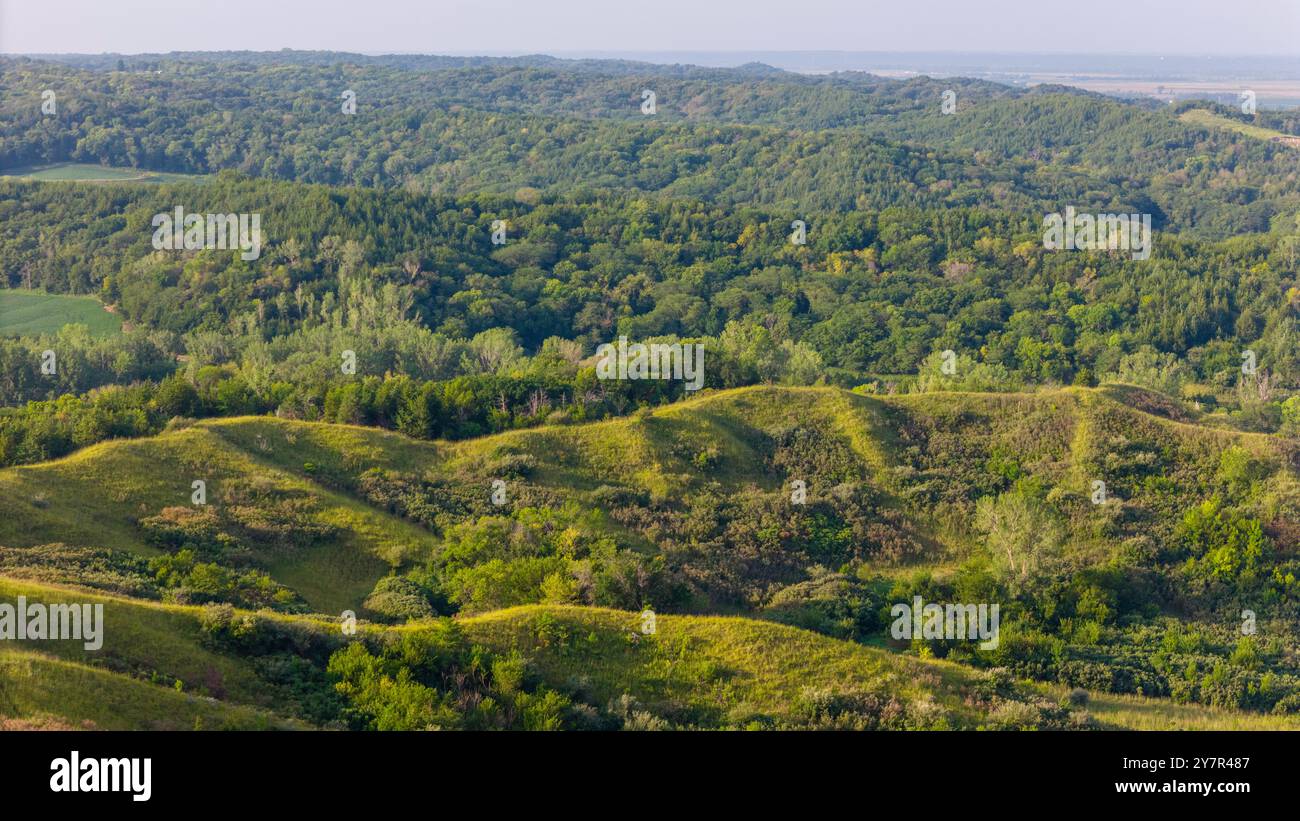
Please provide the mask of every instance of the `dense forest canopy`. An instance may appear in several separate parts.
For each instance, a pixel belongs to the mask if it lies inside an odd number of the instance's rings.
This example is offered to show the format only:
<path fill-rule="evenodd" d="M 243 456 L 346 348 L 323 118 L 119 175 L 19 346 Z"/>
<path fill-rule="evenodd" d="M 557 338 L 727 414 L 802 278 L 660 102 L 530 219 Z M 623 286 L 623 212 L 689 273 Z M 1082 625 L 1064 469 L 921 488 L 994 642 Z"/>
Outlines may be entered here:
<path fill-rule="evenodd" d="M 258 181 L 224 175 L 210 182 L 159 186 L 62 186 L 25 182 L 0 183 L 0 205 L 7 227 L 0 254 L 9 285 L 102 295 L 136 330 L 116 340 L 86 341 L 94 360 L 116 365 L 65 370 L 53 383 L 36 372 L 42 340 L 6 341 L 5 395 L 18 402 L 88 389 L 132 375 L 158 377 L 178 355 L 192 374 L 207 365 L 235 367 L 252 385 L 326 379 L 341 349 L 362 350 L 362 373 L 434 380 L 519 369 L 523 358 L 568 345 L 567 371 L 614 337 L 714 339 L 738 357 L 755 344 L 794 352 L 752 369 L 712 371 L 709 385 L 728 386 L 735 379 L 860 382 L 875 374 L 912 374 L 935 352 L 951 349 L 985 366 L 992 386 L 1082 382 L 1153 369 L 1176 357 L 1185 377 L 1227 388 L 1235 384 L 1242 351 L 1252 350 L 1280 389 L 1297 387 L 1297 294 L 1293 276 L 1300 226 L 1280 219 L 1271 233 L 1217 242 L 1161 234 L 1151 260 L 1136 260 L 1121 252 L 1058 254 L 1043 250 L 1034 220 L 987 209 L 892 209 L 807 215 L 808 244 L 794 245 L 786 213 L 610 195 L 529 201 L 490 195 L 460 198 Z M 178 202 L 197 212 L 259 212 L 267 235 L 261 258 L 250 262 L 231 251 L 155 252 L 150 219 Z M 508 242 L 493 246 L 491 224 L 498 219 L 508 224 Z"/>
<path fill-rule="evenodd" d="M 71 161 L 209 176 L 188 183 L 64 185 L 0 180 L 0 275 L 8 287 L 98 296 L 127 323 L 127 333 L 101 339 L 74 329 L 0 340 L 4 404 L 17 407 L 110 386 L 141 383 L 108 422 L 32 427 L 44 404 L 6 415 L 4 461 L 41 459 L 107 435 L 154 430 L 167 421 L 151 392 L 167 380 L 196 385 L 201 396 L 181 405 L 198 414 L 262 411 L 396 426 L 399 405 L 415 435 L 468 435 L 539 421 L 539 394 L 581 416 L 617 412 L 623 402 L 678 396 L 676 385 L 623 387 L 613 402 L 588 403 L 592 352 L 615 337 L 698 341 L 711 351 L 708 386 L 815 382 L 924 390 L 943 350 L 959 356 L 966 388 L 1006 390 L 1036 385 L 1133 381 L 1233 415 L 1231 424 L 1267 431 L 1291 424 L 1287 393 L 1300 385 L 1297 337 L 1297 148 L 1180 118 L 1190 107 L 1124 102 L 1055 85 L 1025 89 L 960 78 L 891 80 L 851 71 L 810 77 L 757 65 L 719 70 L 621 61 L 235 52 L 228 53 L 0 59 L 0 167 Z M 1148 260 L 1116 252 L 1051 253 L 1040 240 L 1042 216 L 1063 210 L 1151 215 L 1156 249 Z M 152 216 L 182 205 L 193 213 L 257 213 L 265 230 L 265 251 L 254 261 L 228 251 L 161 252 L 152 245 Z M 397 398 L 338 401 L 340 352 L 358 354 L 362 379 L 409 379 Z M 473 386 L 474 423 L 433 421 L 428 390 L 456 379 Z M 1293 112 L 1254 114 L 1255 125 L 1296 133 Z M 41 374 L 38 353 L 58 348 L 66 366 Z M 1200 107 L 1228 123 L 1253 119 L 1209 102 Z M 1251 386 L 1240 385 L 1242 356 L 1262 367 Z M 658 102 L 651 117 L 641 105 L 651 86 Z"/>
<path fill-rule="evenodd" d="M 682 70 L 607 62 L 501 61 L 470 67 L 397 60 L 321 61 L 300 54 L 272 64 L 235 55 L 219 60 L 161 57 L 86 68 L 16 57 L 0 60 L 0 167 L 69 160 L 195 173 L 232 169 L 251 175 L 310 182 L 404 188 L 448 195 L 533 187 L 553 194 L 598 189 L 816 210 L 916 206 L 996 206 L 1044 213 L 1070 204 L 1099 210 L 1152 213 L 1158 226 L 1216 236 L 1266 229 L 1271 218 L 1297 205 L 1296 149 L 1178 120 L 1177 112 L 1054 87 L 1019 90 L 975 80 L 888 80 L 852 72 L 819 77 L 739 69 Z M 41 114 L 41 92 L 50 89 L 63 101 L 54 117 Z M 657 96 L 654 116 L 641 113 L 642 93 L 649 88 Z M 342 115 L 342 92 L 354 92 L 357 114 Z M 1295 119 L 1263 114 L 1273 124 L 1296 133 Z M 950 89 L 957 96 L 954 114 L 943 114 L 942 95 Z"/>

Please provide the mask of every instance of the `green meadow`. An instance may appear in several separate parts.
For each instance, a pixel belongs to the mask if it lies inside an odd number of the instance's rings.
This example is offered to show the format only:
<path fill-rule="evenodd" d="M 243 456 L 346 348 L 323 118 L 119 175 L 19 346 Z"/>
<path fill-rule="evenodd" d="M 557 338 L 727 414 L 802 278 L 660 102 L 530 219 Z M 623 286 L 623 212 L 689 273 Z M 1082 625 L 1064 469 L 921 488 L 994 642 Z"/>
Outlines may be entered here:
<path fill-rule="evenodd" d="M 1204 109 L 1191 109 L 1180 115 L 1180 120 L 1197 125 L 1230 130 L 1256 139 L 1268 141 L 1277 138 L 1284 138 L 1288 140 L 1295 140 L 1295 136 L 1285 134 L 1279 131 L 1237 121 L 1233 119 L 1221 116 Z"/>
<path fill-rule="evenodd" d="M 65 162 L 49 164 L 24 166 L 0 170 L 0 177 L 11 177 L 39 181 L 108 182 L 136 182 L 163 183 L 202 180 L 206 175 L 151 171 L 142 169 L 110 166 L 82 163 Z"/>
<path fill-rule="evenodd" d="M 0 335 L 32 336 L 57 332 L 63 326 L 76 323 L 86 325 L 93 336 L 108 336 L 121 332 L 123 323 L 120 317 L 106 310 L 104 305 L 96 297 L 49 294 L 37 291 L 13 289 L 2 289 L 0 293 Z"/>
<path fill-rule="evenodd" d="M 519 470 L 511 490 L 528 502 L 602 512 L 591 532 L 647 558 L 659 555 L 664 539 L 611 507 L 610 498 L 642 499 L 640 517 L 697 494 L 776 506 L 784 485 L 770 467 L 775 443 L 791 429 L 817 432 L 820 463 L 805 462 L 813 492 L 838 492 L 817 471 L 864 478 L 876 495 L 878 516 L 915 509 L 913 499 L 957 499 L 991 464 L 1051 491 L 1073 512 L 1070 560 L 1085 568 L 1121 567 L 1132 561 L 1106 532 L 1118 521 L 1148 522 L 1156 512 L 1185 510 L 1216 488 L 1198 486 L 1197 476 L 1223 474 L 1222 453 L 1233 452 L 1251 463 L 1249 493 L 1284 518 L 1300 496 L 1284 438 L 1212 428 L 1147 412 L 1156 403 L 1137 388 L 1115 385 L 1014 394 L 944 393 L 874 396 L 827 388 L 751 387 L 717 392 L 619 419 L 518 430 L 464 441 L 421 441 L 376 428 L 251 416 L 186 423 L 155 437 L 103 441 L 61 459 L 0 470 L 0 543 L 12 552 L 0 570 L 0 599 L 102 601 L 110 626 L 103 651 L 87 652 L 76 642 L 26 642 L 0 653 L 0 718 L 39 726 L 152 727 L 282 727 L 305 719 L 330 691 L 323 674 L 286 659 L 314 646 L 318 664 L 346 641 L 332 625 L 344 609 L 357 611 L 369 647 L 393 647 L 409 634 L 436 629 L 432 611 L 395 618 L 372 604 L 383 579 L 411 583 L 449 548 L 504 553 L 506 558 L 478 559 L 478 586 L 505 585 L 532 562 L 500 545 L 532 519 L 485 507 L 419 522 L 396 489 L 422 484 L 421 498 L 452 505 L 446 487 L 485 497 L 493 477 Z M 1003 683 L 977 666 L 902 652 L 879 630 L 851 639 L 817 609 L 847 601 L 816 597 L 879 573 L 888 584 L 946 584 L 966 571 L 978 548 L 968 532 L 919 514 L 903 526 L 921 553 L 901 561 L 878 555 L 860 566 L 789 586 L 748 609 L 696 602 L 684 612 L 659 614 L 657 632 L 645 635 L 638 609 L 574 604 L 573 591 L 542 584 L 540 594 L 458 611 L 453 620 L 473 647 L 506 665 L 525 663 L 528 681 L 602 710 L 626 703 L 638 721 L 702 728 L 871 726 L 916 728 L 1296 729 L 1297 717 L 1088 689 L 1086 706 L 1064 684 L 1023 678 Z M 190 492 L 195 479 L 205 480 L 208 508 L 244 545 L 220 560 L 258 568 L 302 599 L 296 612 L 236 607 L 232 625 L 267 625 L 245 634 L 211 631 L 203 598 L 174 598 L 129 567 L 170 555 L 144 524 L 165 514 L 178 526 L 197 526 Z M 1119 443 L 1160 468 L 1161 480 L 1125 480 L 1122 465 L 1110 463 L 1112 506 L 1086 504 L 1090 480 Z M 1120 652 L 1140 635 L 1114 624 L 1062 652 Z M 319 536 L 286 542 L 267 536 L 283 516 Z M 1024 626 L 1003 624 L 1008 648 L 1033 646 Z M 1204 632 L 1195 651 L 1178 649 L 1187 640 L 1168 635 L 1160 646 L 1200 653 L 1217 640 Z M 582 545 L 584 525 L 572 520 L 558 543 Z M 699 572 L 714 572 L 708 558 L 689 548 Z M 712 468 L 706 479 L 692 468 L 704 454 Z M 730 574 L 734 548 L 714 554 Z M 195 576 L 187 595 L 202 593 L 203 578 Z M 495 520 L 508 530 L 473 529 Z"/>

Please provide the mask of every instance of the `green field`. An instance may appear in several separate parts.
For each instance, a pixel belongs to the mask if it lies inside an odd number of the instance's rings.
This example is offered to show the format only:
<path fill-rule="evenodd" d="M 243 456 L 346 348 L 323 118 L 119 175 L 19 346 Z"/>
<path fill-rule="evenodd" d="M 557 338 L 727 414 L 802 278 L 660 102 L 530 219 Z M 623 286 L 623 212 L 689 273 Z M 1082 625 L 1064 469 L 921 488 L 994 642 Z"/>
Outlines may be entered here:
<path fill-rule="evenodd" d="M 55 164 L 24 166 L 0 170 L 0 177 L 13 177 L 41 181 L 118 182 L 125 181 L 148 182 L 157 183 L 191 181 L 204 179 L 204 175 L 195 175 L 167 172 L 158 172 L 141 169 L 105 166 L 82 163 L 53 163 Z"/>
<path fill-rule="evenodd" d="M 1185 122 L 1208 127 L 1228 129 L 1254 138 L 1267 141 L 1280 138 L 1285 142 L 1297 140 L 1296 137 L 1278 131 L 1249 124 L 1218 115 L 1203 109 L 1192 109 L 1183 113 L 1179 119 Z"/>
<path fill-rule="evenodd" d="M 59 295 L 27 290 L 8 289 L 0 291 L 0 335 L 16 335 L 29 336 L 55 332 L 65 325 L 79 323 L 88 326 L 92 335 L 106 336 L 122 332 L 122 319 L 106 310 L 103 304 L 95 297 Z"/>

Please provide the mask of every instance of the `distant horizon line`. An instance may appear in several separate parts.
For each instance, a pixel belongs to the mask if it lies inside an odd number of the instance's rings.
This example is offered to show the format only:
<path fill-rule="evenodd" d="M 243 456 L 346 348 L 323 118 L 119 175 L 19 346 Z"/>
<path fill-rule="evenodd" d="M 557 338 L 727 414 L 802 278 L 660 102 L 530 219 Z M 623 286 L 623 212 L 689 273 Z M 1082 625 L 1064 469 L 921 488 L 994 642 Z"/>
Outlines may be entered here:
<path fill-rule="evenodd" d="M 74 56 L 117 56 L 126 57 L 192 53 L 218 53 L 241 52 L 268 54 L 288 52 L 354 54 L 371 57 L 394 56 L 501 57 L 566 56 L 582 59 L 603 59 L 592 55 L 622 56 L 654 54 L 663 55 L 852 55 L 941 56 L 1072 57 L 1131 57 L 1157 59 L 1170 58 L 1188 59 L 1291 60 L 1300 62 L 1300 54 L 1217 52 L 1057 51 L 950 50 L 812 49 L 725 48 L 721 49 L 569 49 L 547 50 L 514 49 L 498 50 L 376 51 L 294 47 L 270 48 L 227 48 L 215 48 L 128 52 L 114 51 L 42 51 L 38 52 L 0 51 L 0 55 L 11 57 Z"/>

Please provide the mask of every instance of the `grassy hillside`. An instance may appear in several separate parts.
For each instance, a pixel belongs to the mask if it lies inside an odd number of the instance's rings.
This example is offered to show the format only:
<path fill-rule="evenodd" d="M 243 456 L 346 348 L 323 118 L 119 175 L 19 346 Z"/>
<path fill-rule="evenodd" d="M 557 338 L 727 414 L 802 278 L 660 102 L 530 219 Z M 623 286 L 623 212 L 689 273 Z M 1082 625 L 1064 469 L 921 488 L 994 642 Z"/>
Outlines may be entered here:
<path fill-rule="evenodd" d="M 1187 425 L 1135 407 L 1150 393 L 1117 385 L 1098 389 L 1070 388 L 1032 393 L 933 393 L 874 397 L 831 388 L 757 387 L 705 392 L 702 396 L 627 417 L 584 425 L 539 427 L 463 441 L 427 443 L 371 428 L 303 423 L 263 417 L 203 422 L 198 425 L 249 451 L 267 444 L 261 457 L 285 469 L 301 471 L 308 463 L 323 471 L 352 471 L 368 467 L 446 472 L 492 465 L 512 455 L 532 455 L 531 483 L 582 490 L 619 481 L 665 496 L 692 482 L 715 481 L 732 487 L 763 480 L 763 437 L 796 426 L 817 428 L 848 447 L 861 466 L 880 478 L 908 461 L 907 449 L 916 450 L 914 425 L 951 431 L 959 424 L 977 444 L 1013 446 L 1028 461 L 1060 460 L 1062 466 L 1085 460 L 1100 445 L 1089 435 L 1076 440 L 1074 434 L 1079 423 L 1131 427 L 1148 439 L 1188 449 L 1174 459 L 1203 458 L 1235 443 L 1267 453 L 1291 453 L 1291 444 L 1277 437 Z M 716 463 L 705 477 L 691 461 L 701 447 L 717 449 Z"/>
<path fill-rule="evenodd" d="M 103 604 L 104 610 L 103 648 L 89 652 L 80 641 L 19 641 L 16 645 L 68 663 L 87 664 L 142 678 L 172 689 L 179 680 L 182 688 L 219 687 L 233 702 L 253 704 L 265 703 L 265 696 L 258 691 L 256 678 L 247 665 L 203 647 L 198 621 L 199 608 L 183 608 L 89 593 L 74 589 L 0 578 L 0 599 L 12 603 L 19 596 L 45 603 Z"/>
<path fill-rule="evenodd" d="M 742 618 L 658 616 L 654 635 L 643 634 L 641 614 L 580 607 L 530 606 L 499 611 L 463 620 L 464 632 L 475 645 L 500 658 L 525 658 L 533 675 L 579 702 L 599 706 L 633 726 L 910 728 L 915 729 L 1012 729 L 1049 726 L 1113 729 L 1298 729 L 1291 717 L 1263 717 L 1142 698 L 1093 694 L 1086 708 L 1064 709 L 1064 689 L 1026 687 L 949 662 L 925 661 L 784 626 Z M 228 648 L 214 650 L 202 627 L 203 609 L 147 604 L 0 579 L 0 599 L 103 603 L 108 627 L 103 650 L 87 653 L 77 642 L 25 642 L 0 650 L 0 719 L 12 725 L 110 729 L 287 729 L 307 725 L 282 713 L 291 709 L 277 683 L 258 678 L 265 665 L 255 651 L 241 659 Z M 324 637 L 333 629 L 297 616 L 275 619 L 283 629 Z M 415 622 L 402 629 L 363 628 L 361 635 L 373 641 L 426 628 Z"/>
<path fill-rule="evenodd" d="M 122 614 L 104 652 L 91 656 L 65 641 L 39 648 L 43 676 L 56 661 L 220 697 L 282 718 L 354 726 L 1074 726 L 1090 723 L 1056 706 L 1070 686 L 1091 692 L 1094 716 L 1105 727 L 1287 726 L 1300 699 L 1295 665 L 1296 524 L 1300 520 L 1300 442 L 1200 425 L 1196 413 L 1148 391 L 1117 385 L 1024 393 L 867 395 L 832 388 L 753 388 L 711 392 L 684 402 L 585 425 L 551 425 L 458 442 L 419 442 L 384 430 L 251 416 L 181 426 L 151 439 L 111 440 L 66 459 L 0 471 L 0 598 L 75 595 L 49 585 L 79 585 L 108 593 L 109 612 Z M 889 641 L 890 604 L 922 596 L 927 601 L 999 602 L 1003 609 L 1000 647 Z M 289 614 L 350 610 L 371 621 L 365 652 L 325 669 L 341 640 L 325 623 Z M 363 671 L 410 669 L 425 708 L 397 712 Z M 456 614 L 465 637 L 426 657 L 400 643 Z M 89 710 L 50 711 L 50 702 L 14 695 L 10 718 L 101 721 Z M 472 689 L 435 706 L 446 663 Z M 659 632 L 646 638 L 635 629 L 646 606 L 659 613 Z M 264 721 L 263 713 L 200 716 L 202 723 Z M 221 602 L 261 613 L 211 621 Z M 1239 613 L 1258 613 L 1259 633 L 1242 637 Z M 207 505 L 190 503 L 194 479 L 207 482 Z M 1048 689 L 1007 689 L 1012 678 L 1037 679 Z M 490 698 L 489 717 L 464 706 Z"/>
<path fill-rule="evenodd" d="M 57 660 L 40 654 L 3 649 L 0 653 L 0 716 L 37 726 L 53 718 L 55 727 L 76 729 L 129 730 L 247 730 L 292 729 L 295 724 L 266 711 L 218 702 L 206 697 L 185 694 L 92 667 Z"/>
<path fill-rule="evenodd" d="M 232 507 L 258 515 L 258 511 L 291 512 L 300 524 L 314 524 L 329 536 L 288 543 L 269 534 L 251 545 L 255 560 L 297 591 L 318 611 L 335 612 L 358 605 L 377 579 L 393 567 L 428 551 L 429 536 L 412 525 L 309 481 L 276 469 L 252 453 L 237 449 L 205 427 L 173 431 L 151 439 L 106 442 L 57 461 L 1 472 L 0 543 L 13 547 L 59 543 L 108 548 L 146 556 L 158 555 L 160 549 L 147 541 L 138 522 L 169 508 L 191 506 L 193 481 L 205 481 L 208 502 L 215 508 Z"/>
<path fill-rule="evenodd" d="M 1019 724 L 1061 720 L 1053 702 L 1037 699 L 1032 708 L 1023 703 L 1026 691 L 996 687 L 980 674 L 950 664 L 924 662 L 774 624 L 734 618 L 661 617 L 654 637 L 640 634 L 640 614 L 576 607 L 523 607 L 465 620 L 465 633 L 478 646 L 501 657 L 523 656 L 546 683 L 595 705 L 622 702 L 662 721 L 691 726 L 769 726 L 812 721 L 818 709 L 844 709 L 841 721 L 868 721 L 895 728 L 970 728 L 987 723 Z M 88 721 L 101 728 L 270 728 L 295 726 L 295 722 L 272 712 L 277 691 L 263 679 L 260 651 L 247 648 L 243 659 L 226 647 L 214 648 L 213 634 L 200 625 L 208 617 L 203 609 L 140 603 L 0 578 L 0 599 L 11 601 L 21 594 L 30 601 L 99 603 L 105 606 L 105 641 L 101 651 L 87 651 L 76 641 L 19 642 L 0 653 L 0 717 L 30 721 L 51 717 L 75 727 Z M 330 641 L 331 629 L 298 616 L 271 620 L 303 641 Z M 387 632 L 368 629 L 361 634 L 380 641 Z M 397 632 L 423 631 L 425 625 L 413 624 Z"/>
<path fill-rule="evenodd" d="M 1198 125 L 1228 130 L 1260 140 L 1268 141 L 1277 140 L 1289 145 L 1300 147 L 1300 139 L 1276 130 L 1245 123 L 1226 117 L 1221 116 L 1204 109 L 1190 109 L 1179 116 L 1180 120 Z"/>
<path fill-rule="evenodd" d="M 654 540 L 629 533 L 620 511 L 609 507 L 610 493 L 644 494 L 648 507 L 677 504 L 691 493 L 787 495 L 790 480 L 802 477 L 814 502 L 854 477 L 873 489 L 881 506 L 912 514 L 915 559 L 940 560 L 931 550 L 962 550 L 944 522 L 969 516 L 976 498 L 1006 490 L 1014 479 L 1032 479 L 1055 493 L 1060 505 L 1082 525 L 1122 535 L 1130 525 L 1221 492 L 1221 455 L 1233 447 L 1258 465 L 1254 485 L 1268 524 L 1282 533 L 1300 501 L 1296 442 L 1273 436 L 1202 427 L 1136 410 L 1133 390 L 1075 388 L 1031 394 L 929 394 L 866 396 L 828 388 L 751 388 L 719 392 L 633 416 L 589 425 L 540 427 L 455 443 L 425 443 L 376 429 L 250 417 L 205 422 L 148 439 L 103 442 L 62 460 L 0 471 L 0 544 L 20 548 L 54 543 L 121 550 L 147 557 L 161 553 L 142 531 L 140 520 L 168 508 L 191 506 L 192 481 L 204 480 L 211 506 L 284 511 L 330 530 L 330 535 L 292 546 L 266 539 L 250 545 L 251 558 L 323 613 L 354 606 L 387 570 L 420 563 L 436 548 L 439 525 L 423 526 L 367 502 L 358 478 L 375 469 L 439 484 L 467 500 L 458 515 L 508 512 L 522 505 L 569 501 L 610 513 L 607 528 L 641 549 Z M 801 447 L 787 448 L 779 440 L 805 434 L 808 442 L 838 460 L 829 473 Z M 1107 482 L 1108 505 L 1086 504 L 1094 479 Z M 495 480 L 506 482 L 506 505 L 488 504 Z M 922 521 L 922 510 L 944 514 Z M 784 468 L 773 468 L 777 450 Z"/>
<path fill-rule="evenodd" d="M 987 721 L 1039 721 L 1038 715 L 1005 707 L 1025 695 L 1011 689 L 1002 696 L 981 675 L 950 664 L 928 663 L 774 624 L 734 618 L 661 617 L 656 636 L 640 635 L 640 614 L 576 607 L 523 607 L 465 620 L 465 632 L 475 644 L 504 658 L 522 653 L 546 682 L 598 705 L 630 697 L 647 715 L 696 726 L 761 726 L 810 719 L 797 713 L 833 696 L 846 704 L 862 702 L 887 711 L 872 720 L 912 723 L 919 727 L 972 727 Z M 95 603 L 105 606 L 104 648 L 89 652 L 77 641 L 23 641 L 0 652 L 0 717 L 33 721 L 49 716 L 74 727 L 88 721 L 101 728 L 270 728 L 295 726 L 293 720 L 274 714 L 276 690 L 265 681 L 260 648 L 243 645 L 244 658 L 218 642 L 203 624 L 210 612 L 200 608 L 152 604 L 0 578 L 0 600 Z M 335 628 L 305 618 L 238 615 L 298 636 L 300 642 L 342 643 Z M 360 634 L 380 641 L 395 629 L 366 628 Z M 424 630 L 428 624 L 415 623 L 395 633 Z M 1001 704 L 1007 715 L 990 713 Z"/>
<path fill-rule="evenodd" d="M 546 680 L 561 683 L 577 678 L 596 699 L 612 699 L 626 693 L 658 714 L 710 715 L 739 726 L 768 727 L 798 718 L 826 695 L 870 694 L 898 700 L 911 720 L 948 722 L 951 727 L 1015 725 L 1015 714 L 1028 715 L 1023 706 L 979 704 L 990 683 L 959 664 L 919 660 L 783 626 L 738 618 L 658 616 L 655 636 L 641 635 L 641 615 L 587 608 L 520 607 L 467 619 L 464 626 L 475 640 L 499 652 L 519 650 L 529 654 Z M 1292 716 L 1256 716 L 1157 699 L 1094 693 L 1071 720 L 1082 726 L 1088 715 L 1097 729 L 1300 729 L 1300 718 Z M 1041 688 L 1048 700 L 1034 702 L 1035 710 L 1047 710 L 1066 699 L 1066 688 Z M 1033 702 L 1033 687 L 1019 692 L 1019 702 Z"/>
<path fill-rule="evenodd" d="M 1300 730 L 1300 719 L 1293 715 L 1260 715 L 1196 704 L 1183 704 L 1162 699 L 1094 692 L 1090 694 L 1086 707 L 1088 713 L 1102 728 L 1130 730 L 1197 730 L 1220 731 L 1251 730 Z M 1053 687 L 1046 690 L 1050 696 L 1062 698 L 1068 696 L 1065 688 Z"/>
<path fill-rule="evenodd" d="M 991 719 L 988 697 L 979 693 L 984 678 L 953 664 L 925 662 L 775 624 L 725 617 L 657 617 L 655 635 L 642 635 L 640 614 L 589 608 L 533 606 L 498 611 L 466 620 L 465 629 L 476 641 L 499 652 L 521 651 L 534 660 L 543 679 L 561 685 L 573 679 L 599 703 L 629 695 L 654 715 L 679 716 L 708 723 L 761 728 L 804 719 L 819 699 L 831 697 L 877 703 L 882 711 L 898 710 L 900 722 L 920 729 L 971 728 Z"/>
<path fill-rule="evenodd" d="M 168 606 L 0 577 L 0 601 L 14 603 L 20 595 L 30 602 L 103 605 L 103 647 L 92 652 L 76 640 L 10 641 L 0 648 L 0 717 L 27 719 L 54 716 L 67 725 L 80 726 L 89 721 L 97 729 L 259 729 L 290 728 L 298 724 L 274 712 L 282 707 L 248 661 L 213 649 L 205 639 L 200 624 L 201 608 Z"/>

